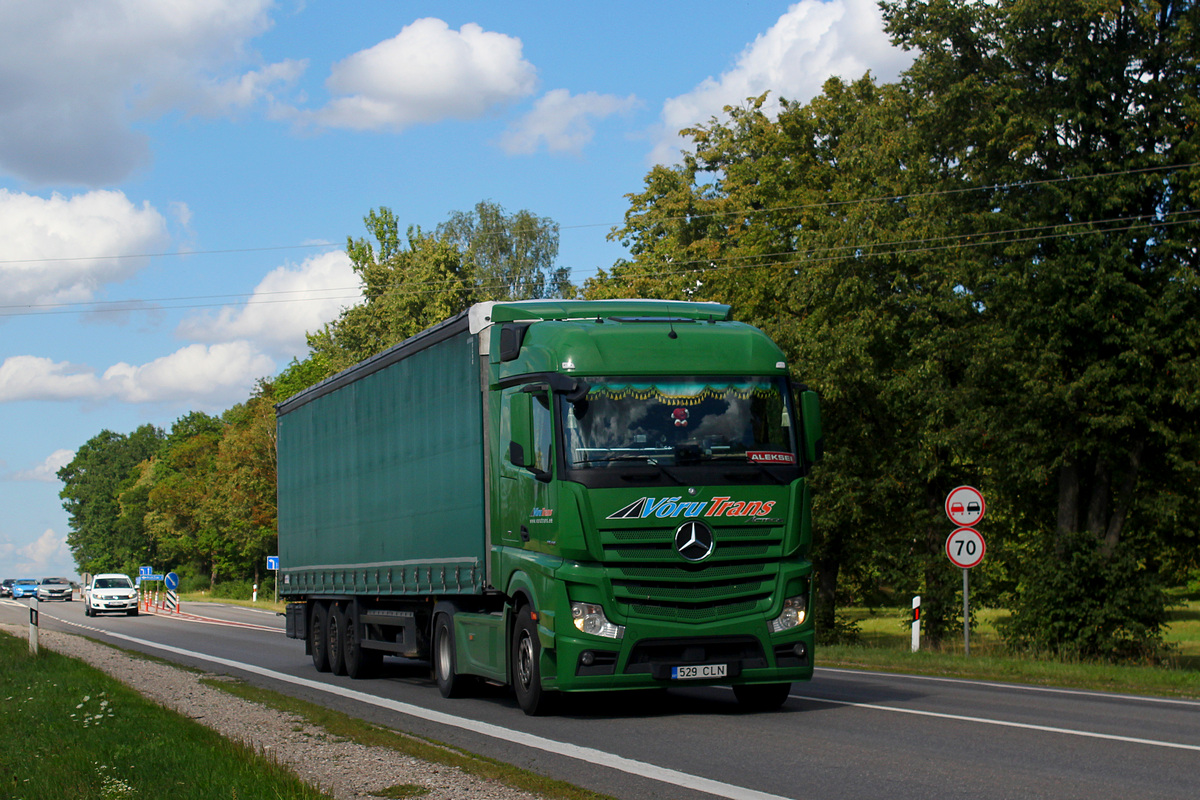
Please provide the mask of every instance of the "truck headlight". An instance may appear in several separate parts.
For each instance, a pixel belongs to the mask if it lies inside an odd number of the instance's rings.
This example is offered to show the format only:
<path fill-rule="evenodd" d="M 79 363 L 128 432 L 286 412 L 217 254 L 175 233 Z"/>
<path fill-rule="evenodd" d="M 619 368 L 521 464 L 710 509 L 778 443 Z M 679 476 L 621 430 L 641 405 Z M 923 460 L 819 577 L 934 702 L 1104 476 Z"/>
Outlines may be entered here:
<path fill-rule="evenodd" d="M 607 620 L 603 607 L 595 604 L 572 602 L 571 607 L 572 616 L 575 627 L 582 632 L 603 637 L 617 639 L 623 638 L 625 627 L 616 625 Z"/>
<path fill-rule="evenodd" d="M 775 634 L 801 625 L 806 619 L 806 607 L 807 599 L 804 595 L 785 598 L 782 613 L 769 624 L 770 631 Z"/>

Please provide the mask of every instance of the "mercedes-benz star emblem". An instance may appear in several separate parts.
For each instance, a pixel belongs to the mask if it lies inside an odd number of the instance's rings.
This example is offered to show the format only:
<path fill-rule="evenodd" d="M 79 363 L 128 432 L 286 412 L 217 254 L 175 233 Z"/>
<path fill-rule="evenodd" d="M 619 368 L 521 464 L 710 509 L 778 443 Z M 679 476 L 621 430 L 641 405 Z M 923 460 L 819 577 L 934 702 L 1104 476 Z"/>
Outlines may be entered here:
<path fill-rule="evenodd" d="M 675 534 L 674 543 L 677 550 L 684 559 L 694 562 L 700 561 L 708 557 L 714 551 L 715 543 L 712 530 L 703 522 L 686 522 L 678 528 Z"/>

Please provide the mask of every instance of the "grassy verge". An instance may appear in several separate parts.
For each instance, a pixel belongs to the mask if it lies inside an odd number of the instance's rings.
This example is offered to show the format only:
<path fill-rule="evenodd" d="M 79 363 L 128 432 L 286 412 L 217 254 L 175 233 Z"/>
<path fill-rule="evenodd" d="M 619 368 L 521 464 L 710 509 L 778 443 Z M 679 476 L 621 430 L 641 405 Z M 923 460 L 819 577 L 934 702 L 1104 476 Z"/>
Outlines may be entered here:
<path fill-rule="evenodd" d="M 1002 610 L 984 609 L 977 612 L 976 626 L 970 633 L 970 655 L 966 657 L 962 632 L 956 630 L 939 651 L 911 653 L 911 626 L 906 621 L 912 609 L 890 608 L 876 609 L 854 608 L 841 612 L 860 626 L 862 644 L 853 646 L 823 646 L 818 649 L 818 665 L 861 669 L 1070 687 L 1127 693 L 1177 697 L 1200 698 L 1200 599 L 1180 595 L 1171 610 L 1165 639 L 1173 654 L 1162 665 L 1130 666 L 1054 661 L 1011 655 L 1005 650 L 995 624 L 1008 613 Z"/>
<path fill-rule="evenodd" d="M 520 768 L 436 742 L 375 725 L 346 714 L 240 681 L 210 680 L 207 684 L 245 699 L 304 719 L 332 736 L 369 746 L 386 747 L 421 760 L 457 768 L 482 780 L 493 781 L 558 800 L 605 800 L 609 797 L 564 782 L 544 777 Z"/>
<path fill-rule="evenodd" d="M 284 767 L 239 744 L 233 742 L 183 716 L 151 702 L 109 676 L 84 663 L 43 648 L 36 657 L 29 654 L 27 641 L 0 633 L 0 730 L 4 730 L 4 745 L 0 749 L 0 799 L 9 800 L 52 798 L 115 800 L 119 798 L 182 797 L 197 800 L 228 800 L 232 798 L 275 798 L 279 800 L 329 800 L 329 796 L 305 784 Z"/>

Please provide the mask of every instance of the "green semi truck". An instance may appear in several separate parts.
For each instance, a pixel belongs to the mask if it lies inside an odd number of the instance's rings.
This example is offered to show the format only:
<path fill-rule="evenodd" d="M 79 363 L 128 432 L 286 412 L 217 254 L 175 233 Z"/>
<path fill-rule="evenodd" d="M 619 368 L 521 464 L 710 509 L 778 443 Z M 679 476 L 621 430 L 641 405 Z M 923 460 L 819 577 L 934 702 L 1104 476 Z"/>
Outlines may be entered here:
<path fill-rule="evenodd" d="M 761 330 L 732 320 L 728 305 L 648 300 L 483 302 L 277 405 L 280 581 L 288 637 L 302 639 L 316 669 L 363 678 L 377 670 L 385 654 L 428 661 L 443 696 L 463 695 L 483 681 L 510 685 L 526 714 L 546 714 L 559 693 L 703 684 L 729 685 L 743 706 L 770 709 L 784 703 L 792 681 L 812 678 L 813 656 L 810 471 L 823 449 L 817 394 L 791 382 L 783 353 Z"/>

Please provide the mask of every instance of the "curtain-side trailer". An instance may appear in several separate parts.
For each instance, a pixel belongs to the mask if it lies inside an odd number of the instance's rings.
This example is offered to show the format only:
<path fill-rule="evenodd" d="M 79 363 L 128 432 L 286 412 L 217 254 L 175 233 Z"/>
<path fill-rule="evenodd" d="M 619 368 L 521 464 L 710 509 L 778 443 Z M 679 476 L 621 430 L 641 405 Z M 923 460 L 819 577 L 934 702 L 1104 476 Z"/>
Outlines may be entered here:
<path fill-rule="evenodd" d="M 810 470 L 822 451 L 817 395 L 790 380 L 784 355 L 762 331 L 732 320 L 729 306 L 710 303 L 616 300 L 481 303 L 277 405 L 280 577 L 289 637 L 302 639 L 316 669 L 362 678 L 376 671 L 386 654 L 429 661 L 441 694 L 456 697 L 484 680 L 510 685 L 526 714 L 546 713 L 559 692 L 631 689 L 700 683 L 729 684 L 742 704 L 764 710 L 785 702 L 791 682 L 811 678 L 813 666 Z"/>

